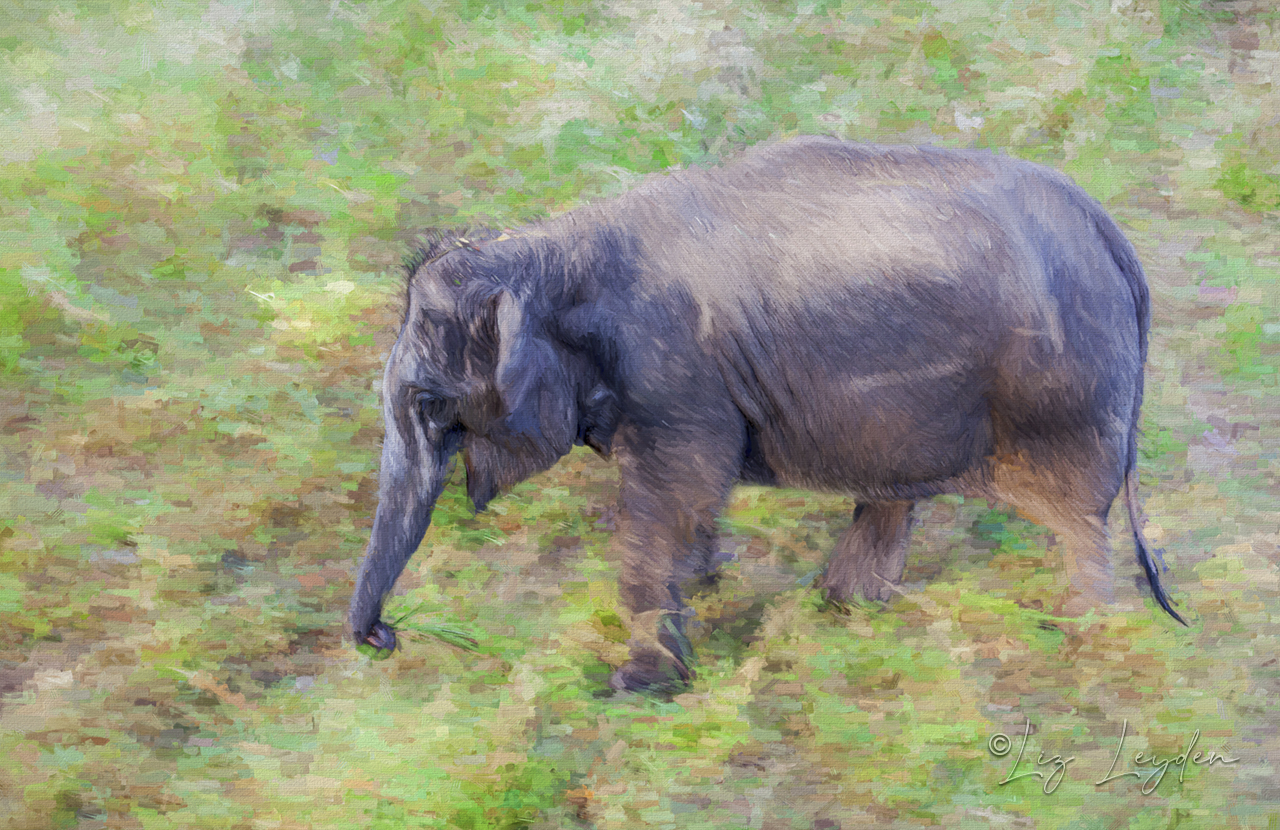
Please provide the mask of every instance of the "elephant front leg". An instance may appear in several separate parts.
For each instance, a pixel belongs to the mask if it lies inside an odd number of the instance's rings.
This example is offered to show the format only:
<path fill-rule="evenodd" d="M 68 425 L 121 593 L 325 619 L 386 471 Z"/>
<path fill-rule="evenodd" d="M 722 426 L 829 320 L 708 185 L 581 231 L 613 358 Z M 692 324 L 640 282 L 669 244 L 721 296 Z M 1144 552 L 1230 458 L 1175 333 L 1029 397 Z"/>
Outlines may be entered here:
<path fill-rule="evenodd" d="M 715 520 L 726 501 L 734 476 L 732 448 L 718 447 L 712 442 L 679 447 L 662 441 L 648 443 L 642 456 L 620 451 L 621 483 L 618 538 L 623 547 L 620 595 L 631 633 L 629 661 L 615 672 L 609 684 L 617 690 L 669 693 L 681 690 L 692 680 L 692 651 L 685 632 L 691 612 L 685 604 L 680 583 L 709 563 L 715 544 Z"/>
<path fill-rule="evenodd" d="M 688 612 L 675 588 L 664 590 L 665 597 L 646 597 L 647 592 L 623 581 L 621 593 L 631 634 L 628 644 L 630 652 L 628 662 L 615 671 L 610 679 L 610 686 L 617 691 L 640 691 L 673 693 L 685 688 L 694 677 L 690 665 L 693 655 L 685 631 L 685 619 Z"/>
<path fill-rule="evenodd" d="M 820 583 L 827 600 L 838 603 L 848 602 L 857 595 L 870 600 L 884 601 L 889 599 L 903 574 L 910 538 L 911 519 L 914 505 L 911 501 L 860 503 L 855 510 L 853 523 L 842 536 L 830 558 Z"/>

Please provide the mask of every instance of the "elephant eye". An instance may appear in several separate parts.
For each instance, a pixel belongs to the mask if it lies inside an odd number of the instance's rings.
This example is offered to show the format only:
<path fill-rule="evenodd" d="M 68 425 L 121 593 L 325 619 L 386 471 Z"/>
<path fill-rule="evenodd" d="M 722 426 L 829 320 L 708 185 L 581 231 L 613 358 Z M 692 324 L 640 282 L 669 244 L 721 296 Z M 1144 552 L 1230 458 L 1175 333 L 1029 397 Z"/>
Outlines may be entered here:
<path fill-rule="evenodd" d="M 439 429 L 446 429 L 454 425 L 456 418 L 454 402 L 448 399 L 435 397 L 423 394 L 419 396 L 418 401 L 419 410 L 424 420 L 432 426 Z"/>

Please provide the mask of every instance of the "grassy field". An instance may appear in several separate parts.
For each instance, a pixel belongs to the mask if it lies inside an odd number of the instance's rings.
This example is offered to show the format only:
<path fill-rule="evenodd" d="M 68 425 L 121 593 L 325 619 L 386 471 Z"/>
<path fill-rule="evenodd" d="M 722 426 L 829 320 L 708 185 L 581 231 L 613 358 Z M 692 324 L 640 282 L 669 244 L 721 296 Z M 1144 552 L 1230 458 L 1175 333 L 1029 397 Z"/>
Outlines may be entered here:
<path fill-rule="evenodd" d="M 1276 828 L 1280 819 L 1280 514 L 1277 449 L 1280 444 L 1280 17 L 1266 2 L 762 0 L 648 3 L 631 0 L 279 0 L 4 1 L 0 9 L 0 828 L 438 828 Z M 460 486 L 451 485 L 390 609 L 476 638 L 473 652 L 421 633 L 391 659 L 372 663 L 341 640 L 343 616 L 375 508 L 380 366 L 398 325 L 401 261 L 428 227 L 509 226 L 627 189 L 645 174 L 728 158 L 754 142 L 801 133 L 991 148 L 1065 170 L 1113 212 L 1142 252 L 1155 310 L 1141 461 L 1149 536 L 1166 551 L 1167 581 L 1192 626 L 1180 628 L 1153 606 L 1062 624 L 1044 614 L 1062 579 L 1047 533 L 990 504 L 944 498 L 924 506 L 902 595 L 884 607 L 825 612 L 809 585 L 853 509 L 847 498 L 740 488 L 721 528 L 729 562 L 719 590 L 696 596 L 697 683 L 673 700 L 601 695 L 610 668 L 626 658 L 611 545 L 616 475 L 610 463 L 579 451 L 474 517 Z M 1195 752 L 1217 752 L 1235 763 L 1135 766 L 1134 752 L 1177 757 L 1199 731 Z M 1075 759 L 1053 777 L 1008 779 L 1035 767 L 1039 754 Z M 1127 584 L 1139 571 L 1124 542 L 1117 570 Z"/>

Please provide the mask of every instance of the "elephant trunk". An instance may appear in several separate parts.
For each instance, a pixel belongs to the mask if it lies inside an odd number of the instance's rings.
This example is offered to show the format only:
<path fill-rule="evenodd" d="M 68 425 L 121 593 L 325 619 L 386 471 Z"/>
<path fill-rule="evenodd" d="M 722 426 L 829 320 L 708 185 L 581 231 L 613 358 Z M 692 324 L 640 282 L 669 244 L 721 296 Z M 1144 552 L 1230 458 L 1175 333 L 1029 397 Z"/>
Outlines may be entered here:
<path fill-rule="evenodd" d="M 380 471 L 379 500 L 368 550 L 360 566 L 349 612 L 350 635 L 357 645 L 368 643 L 378 648 L 395 648 L 395 636 L 391 628 L 381 621 L 383 602 L 423 538 L 429 526 L 433 509 L 448 475 L 449 448 L 442 442 L 429 442 L 416 408 L 388 396 L 385 413 L 386 429 Z"/>

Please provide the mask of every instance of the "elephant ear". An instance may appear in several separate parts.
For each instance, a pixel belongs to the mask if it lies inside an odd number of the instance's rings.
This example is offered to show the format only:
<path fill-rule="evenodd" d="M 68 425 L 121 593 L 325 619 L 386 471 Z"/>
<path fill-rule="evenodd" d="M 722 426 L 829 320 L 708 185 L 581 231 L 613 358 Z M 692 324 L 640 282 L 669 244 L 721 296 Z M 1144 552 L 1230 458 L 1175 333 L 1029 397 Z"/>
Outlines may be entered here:
<path fill-rule="evenodd" d="M 576 393 L 564 352 L 549 337 L 542 322 L 530 309 L 509 291 L 498 294 L 495 311 L 498 349 L 495 383 L 505 409 L 504 432 L 512 450 L 535 453 L 547 467 L 570 450 L 577 433 Z"/>

